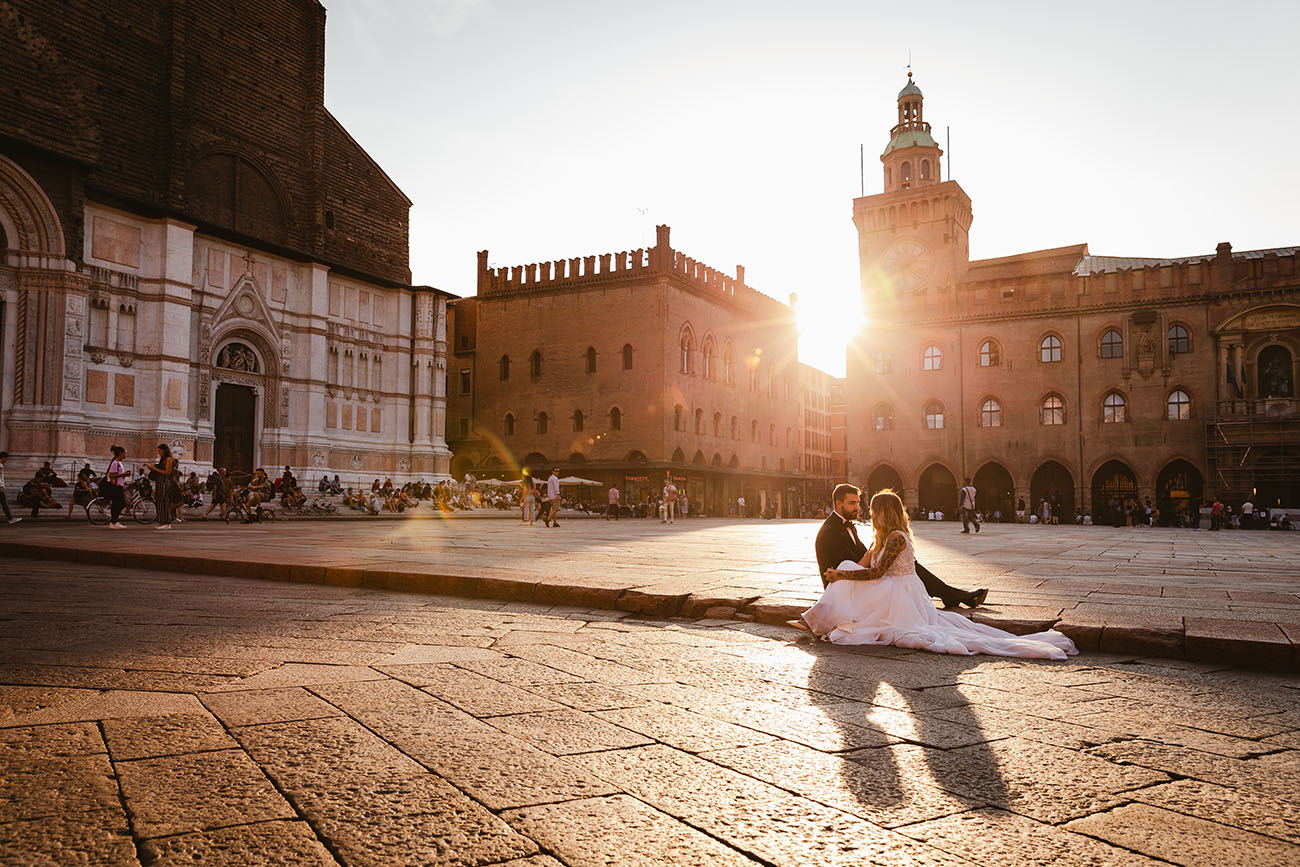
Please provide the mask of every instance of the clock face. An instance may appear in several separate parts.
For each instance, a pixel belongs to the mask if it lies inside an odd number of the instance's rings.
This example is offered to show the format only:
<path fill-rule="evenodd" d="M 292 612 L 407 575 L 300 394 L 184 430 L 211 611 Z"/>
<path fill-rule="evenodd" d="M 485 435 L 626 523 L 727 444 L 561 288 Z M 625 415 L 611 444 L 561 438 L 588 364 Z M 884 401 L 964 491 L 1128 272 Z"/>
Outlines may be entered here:
<path fill-rule="evenodd" d="M 885 251 L 882 262 L 883 267 L 893 280 L 897 289 L 904 290 L 912 289 L 924 282 L 929 276 L 933 266 L 933 255 L 927 246 L 915 239 L 904 239 L 895 242 Z"/>

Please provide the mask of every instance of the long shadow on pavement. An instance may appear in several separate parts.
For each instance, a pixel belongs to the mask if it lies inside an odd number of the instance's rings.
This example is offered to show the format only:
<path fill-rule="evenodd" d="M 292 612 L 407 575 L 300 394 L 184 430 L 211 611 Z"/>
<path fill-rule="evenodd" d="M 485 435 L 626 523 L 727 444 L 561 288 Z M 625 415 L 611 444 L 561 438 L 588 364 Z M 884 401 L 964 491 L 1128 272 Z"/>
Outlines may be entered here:
<path fill-rule="evenodd" d="M 933 656 L 935 667 L 927 671 L 926 662 L 932 655 L 889 648 L 845 648 L 813 640 L 799 646 L 814 657 L 808 676 L 809 701 L 827 718 L 838 726 L 847 751 L 840 755 L 848 762 L 839 764 L 841 785 L 861 807 L 863 816 L 892 826 L 956 812 L 935 789 L 955 795 L 978 793 L 980 801 L 1006 804 L 1008 791 L 996 757 L 988 746 L 989 739 L 969 703 L 953 688 L 961 672 L 988 662 L 992 657 Z M 961 762 L 932 762 L 930 750 L 961 750 Z M 872 738 L 872 731 L 891 736 L 889 744 L 851 748 Z M 943 719 L 927 713 L 942 707 Z M 942 690 L 928 693 L 927 687 Z"/>

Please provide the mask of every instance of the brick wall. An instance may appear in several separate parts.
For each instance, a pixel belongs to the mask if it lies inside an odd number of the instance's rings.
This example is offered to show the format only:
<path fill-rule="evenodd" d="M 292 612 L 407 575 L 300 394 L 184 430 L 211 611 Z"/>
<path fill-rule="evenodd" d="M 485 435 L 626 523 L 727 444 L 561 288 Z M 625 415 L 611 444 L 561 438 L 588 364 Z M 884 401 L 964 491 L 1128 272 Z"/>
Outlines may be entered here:
<path fill-rule="evenodd" d="M 38 179 L 59 205 L 71 251 L 80 250 L 81 174 L 87 197 L 147 213 L 171 213 L 216 234 L 234 231 L 364 275 L 408 284 L 408 201 L 323 108 L 324 8 L 311 0 L 115 0 L 110 4 L 89 0 L 0 0 L 0 80 L 16 84 L 0 88 L 0 146 Z M 325 227 L 325 211 L 333 211 L 335 230 Z"/>

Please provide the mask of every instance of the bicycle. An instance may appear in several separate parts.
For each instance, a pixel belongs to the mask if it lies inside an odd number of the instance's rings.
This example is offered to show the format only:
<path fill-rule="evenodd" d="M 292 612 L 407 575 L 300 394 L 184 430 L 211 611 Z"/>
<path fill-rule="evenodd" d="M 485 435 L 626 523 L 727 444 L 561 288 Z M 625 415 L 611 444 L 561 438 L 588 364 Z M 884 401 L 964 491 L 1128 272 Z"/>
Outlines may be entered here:
<path fill-rule="evenodd" d="M 151 497 L 145 495 L 146 479 L 141 479 L 124 486 L 125 506 L 121 514 L 132 517 L 139 524 L 149 524 L 154 522 L 157 514 L 156 506 Z M 111 501 L 105 496 L 96 496 L 84 508 L 90 524 L 101 526 L 108 524 L 111 520 Z"/>
<path fill-rule="evenodd" d="M 275 510 L 264 508 L 259 504 L 255 509 L 250 509 L 248 505 L 248 493 L 247 488 L 234 488 L 226 511 L 226 523 L 236 519 L 241 523 L 275 522 L 276 518 Z"/>

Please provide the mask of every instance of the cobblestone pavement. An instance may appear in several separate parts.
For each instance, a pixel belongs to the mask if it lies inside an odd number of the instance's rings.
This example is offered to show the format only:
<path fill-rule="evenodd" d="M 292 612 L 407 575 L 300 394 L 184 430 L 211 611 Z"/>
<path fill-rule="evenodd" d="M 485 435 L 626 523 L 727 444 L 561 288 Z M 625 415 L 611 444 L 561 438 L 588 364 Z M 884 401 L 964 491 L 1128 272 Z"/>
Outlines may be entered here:
<path fill-rule="evenodd" d="M 509 864 L 518 867 L 613 864 L 1284 865 L 1300 864 L 1300 683 L 1295 678 L 1194 663 L 1096 653 L 1065 664 L 938 656 L 890 648 L 841 648 L 810 642 L 789 629 L 732 621 L 650 621 L 621 613 L 44 562 L 5 561 L 0 572 L 0 864 Z"/>
<path fill-rule="evenodd" d="M 820 522 L 684 519 L 669 528 L 655 520 L 608 521 L 566 517 L 559 528 L 523 527 L 506 515 L 498 520 L 310 520 L 246 526 L 194 521 L 173 529 L 161 547 L 159 535 L 142 526 L 116 533 L 78 521 L 44 520 L 7 527 L 0 534 L 0 554 L 80 557 L 169 553 L 177 557 L 161 565 L 178 570 L 383 586 L 638 609 L 644 613 L 718 616 L 728 609 L 777 623 L 793 615 L 790 606 L 807 607 L 821 591 L 811 547 Z M 919 560 L 957 587 L 992 587 L 987 606 L 976 617 L 1018 631 L 1033 631 L 1055 624 L 1086 650 L 1146 653 L 1295 669 L 1300 638 L 1300 533 L 986 524 L 979 534 L 962 535 L 955 524 L 916 524 Z"/>

